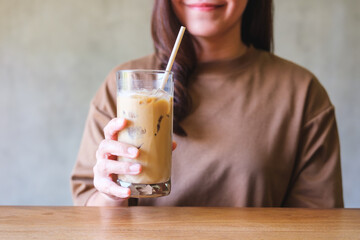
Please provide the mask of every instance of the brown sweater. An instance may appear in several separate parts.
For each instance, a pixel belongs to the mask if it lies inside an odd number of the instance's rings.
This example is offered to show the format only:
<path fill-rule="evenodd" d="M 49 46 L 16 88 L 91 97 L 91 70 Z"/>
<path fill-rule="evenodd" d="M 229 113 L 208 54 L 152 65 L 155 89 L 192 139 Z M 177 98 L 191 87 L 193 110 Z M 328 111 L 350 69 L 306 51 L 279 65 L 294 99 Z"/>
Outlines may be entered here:
<path fill-rule="evenodd" d="M 187 137 L 173 136 L 179 147 L 173 152 L 172 183 L 171 195 L 165 197 L 139 200 L 139 205 L 172 206 L 224 206 L 243 207 L 247 206 L 268 207 L 319 207 L 324 208 L 343 207 L 339 141 L 334 110 L 326 92 L 316 78 L 307 70 L 267 52 L 250 48 L 243 56 L 234 60 L 200 64 L 192 76 L 190 91 L 194 103 L 192 112 L 181 124 L 187 133 Z M 77 161 L 72 174 L 72 188 L 74 203 L 83 206 L 94 192 L 92 168 L 96 163 L 95 153 L 100 141 L 104 138 L 102 130 L 109 120 L 116 116 L 116 89 L 115 72 L 121 69 L 158 69 L 158 60 L 153 55 L 118 66 L 110 73 L 92 101 Z"/>

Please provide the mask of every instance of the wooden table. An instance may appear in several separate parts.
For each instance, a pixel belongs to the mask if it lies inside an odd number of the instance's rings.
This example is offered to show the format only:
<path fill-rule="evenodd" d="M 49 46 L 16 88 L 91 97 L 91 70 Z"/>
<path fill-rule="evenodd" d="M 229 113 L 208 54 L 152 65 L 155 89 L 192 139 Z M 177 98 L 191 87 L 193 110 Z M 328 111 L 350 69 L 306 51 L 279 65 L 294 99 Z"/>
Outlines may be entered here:
<path fill-rule="evenodd" d="M 124 208 L 108 207 L 104 208 L 92 207 L 0 207 L 0 240 L 23 239 L 75 239 L 79 240 L 102 239 L 360 239 L 360 209 L 334 209 L 330 210 L 314 209 L 246 208 L 216 208 L 174 207 L 134 207 Z"/>

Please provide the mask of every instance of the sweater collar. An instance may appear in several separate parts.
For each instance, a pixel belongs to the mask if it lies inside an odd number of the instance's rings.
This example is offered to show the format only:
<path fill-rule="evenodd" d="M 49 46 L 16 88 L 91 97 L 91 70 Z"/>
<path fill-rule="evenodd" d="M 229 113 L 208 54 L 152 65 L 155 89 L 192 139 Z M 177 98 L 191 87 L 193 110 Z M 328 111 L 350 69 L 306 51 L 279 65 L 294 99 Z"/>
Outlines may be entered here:
<path fill-rule="evenodd" d="M 228 60 L 223 60 L 207 62 L 199 63 L 196 67 L 193 73 L 193 77 L 198 78 L 216 78 L 222 76 L 222 77 L 232 75 L 242 71 L 251 64 L 258 54 L 260 52 L 251 46 L 247 48 L 246 52 L 242 55 L 234 59 Z"/>

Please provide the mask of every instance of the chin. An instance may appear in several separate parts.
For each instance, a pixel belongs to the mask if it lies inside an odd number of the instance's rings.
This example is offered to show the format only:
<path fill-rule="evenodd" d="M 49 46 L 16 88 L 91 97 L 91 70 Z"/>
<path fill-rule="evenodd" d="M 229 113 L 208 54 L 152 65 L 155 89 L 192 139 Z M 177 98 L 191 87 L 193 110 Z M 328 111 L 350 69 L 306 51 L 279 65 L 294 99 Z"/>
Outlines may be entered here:
<path fill-rule="evenodd" d="M 197 27 L 188 27 L 187 29 L 191 34 L 192 35 L 196 37 L 212 37 L 217 35 L 221 32 L 219 30 L 213 27 L 199 26 L 195 26 Z"/>

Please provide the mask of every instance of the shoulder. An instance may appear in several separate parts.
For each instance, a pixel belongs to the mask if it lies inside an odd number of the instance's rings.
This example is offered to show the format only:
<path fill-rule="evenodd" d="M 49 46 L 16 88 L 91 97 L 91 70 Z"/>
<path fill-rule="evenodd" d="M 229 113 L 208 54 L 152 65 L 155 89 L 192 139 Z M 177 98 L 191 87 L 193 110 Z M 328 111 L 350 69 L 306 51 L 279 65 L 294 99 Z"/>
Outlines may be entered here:
<path fill-rule="evenodd" d="M 121 70 L 130 69 L 157 69 L 160 64 L 155 54 L 151 54 L 143 57 L 126 62 L 119 65 L 115 67 L 110 71 L 101 85 L 91 103 L 96 106 L 100 105 L 100 103 L 105 101 L 110 102 L 114 101 L 116 94 L 116 75 L 117 71 Z"/>
<path fill-rule="evenodd" d="M 143 57 L 132 60 L 119 65 L 114 68 L 113 71 L 116 71 L 126 69 L 159 69 L 159 61 L 155 54 L 150 54 L 152 55 L 143 56 Z"/>
<path fill-rule="evenodd" d="M 116 76 L 116 72 L 120 70 L 122 70 L 129 69 L 127 70 L 136 69 L 155 69 L 155 70 L 159 69 L 160 64 L 158 59 L 155 54 L 150 54 L 152 55 L 149 55 L 139 58 L 123 63 L 113 68 L 108 75 L 107 79 L 115 78 Z"/>
<path fill-rule="evenodd" d="M 264 84 L 272 84 L 276 90 L 276 91 L 293 100 L 295 105 L 299 106 L 301 105 L 303 110 L 304 122 L 327 110 L 333 107 L 327 92 L 324 87 L 315 75 L 307 69 L 293 62 L 280 57 L 272 53 L 256 49 L 258 55 L 256 64 L 259 72 L 268 83 Z"/>
<path fill-rule="evenodd" d="M 291 61 L 278 56 L 273 53 L 257 49 L 254 50 L 257 52 L 257 62 L 260 67 L 265 71 L 270 73 L 275 76 L 282 76 L 288 78 L 289 81 L 296 81 L 300 83 L 308 83 L 312 79 L 316 78 L 312 72 L 305 68 Z"/>
<path fill-rule="evenodd" d="M 113 89 L 111 88 L 116 88 L 116 75 L 117 71 L 121 70 L 142 69 L 159 69 L 160 64 L 158 59 L 155 54 L 152 54 L 139 58 L 120 64 L 112 69 L 108 74 L 106 78 L 104 84 L 109 87 L 107 88 Z"/>

